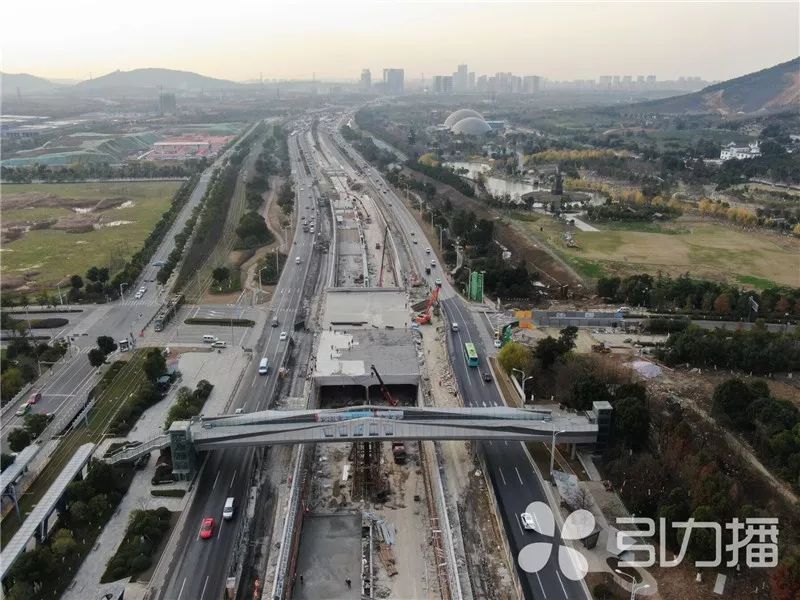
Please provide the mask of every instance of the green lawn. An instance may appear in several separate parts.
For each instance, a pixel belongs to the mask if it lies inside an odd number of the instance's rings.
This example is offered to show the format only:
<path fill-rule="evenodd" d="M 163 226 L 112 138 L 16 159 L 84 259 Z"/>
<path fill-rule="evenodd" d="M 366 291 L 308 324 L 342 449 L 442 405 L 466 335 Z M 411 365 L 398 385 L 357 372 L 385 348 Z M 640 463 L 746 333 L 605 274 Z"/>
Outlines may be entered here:
<path fill-rule="evenodd" d="M 761 288 L 772 283 L 800 287 L 800 270 L 797 266 L 800 253 L 800 240 L 759 231 L 749 231 L 690 216 L 684 216 L 674 221 L 657 224 L 616 224 L 614 228 L 609 228 L 604 224 L 595 225 L 602 231 L 593 232 L 573 231 L 577 248 L 568 248 L 562 236 L 566 226 L 549 216 L 544 216 L 536 222 L 516 221 L 515 225 L 550 246 L 583 276 L 592 279 L 603 274 L 629 275 L 635 273 L 661 271 L 672 276 L 687 272 L 696 276 Z"/>
<path fill-rule="evenodd" d="M 88 426 L 79 426 L 63 437 L 56 450 L 48 463 L 20 500 L 20 509 L 24 517 L 28 514 L 49 488 L 80 446 L 88 442 L 99 443 L 110 422 L 123 402 L 143 384 L 146 379 L 142 366 L 144 362 L 144 351 L 136 351 L 128 362 L 124 365 L 106 388 L 98 394 L 97 401 L 90 414 Z M 6 515 L 1 524 L 3 547 L 20 527 L 16 513 L 12 511 Z"/>
<path fill-rule="evenodd" d="M 126 182 L 124 183 L 3 185 L 4 198 L 46 194 L 58 196 L 68 203 L 70 199 L 86 199 L 96 201 L 106 198 L 124 197 L 132 202 L 132 206 L 112 208 L 99 212 L 107 223 L 122 222 L 117 225 L 99 228 L 85 233 L 69 233 L 52 229 L 28 231 L 21 239 L 3 244 L 1 274 L 4 279 L 26 276 L 30 285 L 48 287 L 73 274 L 83 275 L 90 266 L 116 266 L 136 252 L 170 203 L 181 182 Z M 4 222 L 22 219 L 32 220 L 76 214 L 68 208 L 54 207 L 16 208 L 1 213 Z"/>

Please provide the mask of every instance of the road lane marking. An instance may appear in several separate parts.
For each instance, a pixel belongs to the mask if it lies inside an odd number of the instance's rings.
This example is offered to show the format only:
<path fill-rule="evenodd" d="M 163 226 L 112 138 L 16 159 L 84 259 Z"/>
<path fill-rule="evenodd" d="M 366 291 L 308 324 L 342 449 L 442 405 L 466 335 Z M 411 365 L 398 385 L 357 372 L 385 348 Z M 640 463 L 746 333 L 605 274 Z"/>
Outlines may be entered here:
<path fill-rule="evenodd" d="M 217 483 L 218 478 L 219 478 L 220 473 L 219 469 L 218 471 L 215 478 L 214 482 L 212 486 L 212 490 L 214 489 Z"/>
<path fill-rule="evenodd" d="M 521 485 L 524 485 L 524 483 L 522 479 L 519 471 L 515 465 L 514 469 L 517 475 Z"/>
<path fill-rule="evenodd" d="M 183 580 L 179 593 L 177 597 L 177 600 L 180 600 L 181 597 L 187 580 L 186 576 Z"/>
<path fill-rule="evenodd" d="M 201 595 L 200 598 L 202 600 L 204 597 L 208 582 L 209 578 L 209 576 L 206 576 L 203 588 L 202 589 Z"/>
<path fill-rule="evenodd" d="M 237 470 L 235 469 L 229 485 L 229 489 L 231 488 L 235 479 L 237 472 Z"/>
<path fill-rule="evenodd" d="M 555 570 L 556 574 L 558 578 L 560 585 L 566 599 L 569 600 L 569 596 L 565 587 L 562 579 L 560 574 L 558 570 Z"/>
<path fill-rule="evenodd" d="M 507 485 L 507 483 L 503 473 L 502 468 L 497 467 L 504 485 Z"/>

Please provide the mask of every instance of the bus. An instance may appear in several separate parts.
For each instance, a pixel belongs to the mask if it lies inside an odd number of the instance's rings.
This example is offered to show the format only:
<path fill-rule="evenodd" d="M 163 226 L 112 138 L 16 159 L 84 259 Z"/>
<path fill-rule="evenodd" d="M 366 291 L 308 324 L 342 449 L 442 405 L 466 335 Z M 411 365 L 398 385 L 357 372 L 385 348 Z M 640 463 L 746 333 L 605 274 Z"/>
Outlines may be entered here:
<path fill-rule="evenodd" d="M 476 350 L 474 344 L 469 342 L 464 344 L 464 352 L 467 364 L 471 367 L 477 367 L 479 363 L 478 355 Z"/>

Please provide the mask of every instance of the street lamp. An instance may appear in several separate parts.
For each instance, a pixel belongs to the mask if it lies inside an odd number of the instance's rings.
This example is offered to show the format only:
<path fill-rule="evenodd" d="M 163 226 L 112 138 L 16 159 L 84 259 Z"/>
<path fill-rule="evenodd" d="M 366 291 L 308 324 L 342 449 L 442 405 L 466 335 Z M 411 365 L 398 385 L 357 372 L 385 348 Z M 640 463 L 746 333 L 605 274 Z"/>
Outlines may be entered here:
<path fill-rule="evenodd" d="M 128 286 L 128 283 L 122 282 L 119 287 L 120 291 L 120 299 L 123 299 L 123 288 Z"/>
<path fill-rule="evenodd" d="M 566 432 L 566 430 L 562 430 L 556 431 L 554 430 L 552 434 L 551 450 L 550 469 L 550 477 L 551 483 L 553 482 L 554 464 L 555 448 L 556 440 L 556 436 Z"/>
<path fill-rule="evenodd" d="M 522 376 L 522 380 L 520 383 L 522 389 L 523 397 L 523 403 L 526 399 L 525 388 L 525 384 L 528 380 L 533 379 L 533 375 L 528 376 L 526 377 L 524 372 L 520 369 L 512 368 L 512 372 L 516 371 Z"/>
<path fill-rule="evenodd" d="M 649 584 L 641 583 L 637 584 L 635 576 L 629 574 L 624 572 L 619 569 L 614 569 L 614 572 L 627 578 L 630 578 L 632 587 L 631 594 L 631 600 L 635 600 L 636 593 L 640 590 L 650 588 Z"/>

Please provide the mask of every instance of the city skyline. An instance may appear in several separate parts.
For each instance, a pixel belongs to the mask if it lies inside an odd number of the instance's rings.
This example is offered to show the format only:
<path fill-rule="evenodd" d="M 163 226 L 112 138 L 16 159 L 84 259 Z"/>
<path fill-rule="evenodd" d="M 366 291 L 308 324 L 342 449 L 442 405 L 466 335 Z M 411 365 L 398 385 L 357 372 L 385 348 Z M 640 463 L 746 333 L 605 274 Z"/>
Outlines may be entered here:
<path fill-rule="evenodd" d="M 728 79 L 792 59 L 798 55 L 800 4 L 792 2 L 619 3 L 615 2 L 449 4 L 343 2 L 333 6 L 313 2 L 278 6 L 264 6 L 240 0 L 225 15 L 204 6 L 193 6 L 190 20 L 181 5 L 164 5 L 145 0 L 135 15 L 120 6 L 102 7 L 92 0 L 80 0 L 68 6 L 46 1 L 45 6 L 13 5 L 6 8 L 2 26 L 4 73 L 28 73 L 47 78 L 81 80 L 119 70 L 151 67 L 193 71 L 209 76 L 240 81 L 257 79 L 262 72 L 265 79 L 307 79 L 356 80 L 364 67 L 377 74 L 387 67 L 404 68 L 406 81 L 451 74 L 465 62 L 471 72 L 490 75 L 499 72 L 541 76 L 553 80 L 596 79 L 604 75 L 655 75 L 660 80 L 672 80 L 682 76 L 699 76 L 706 80 Z M 458 35 L 441 36 L 447 28 Z M 18 27 L 27 21 L 36 27 Z"/>

